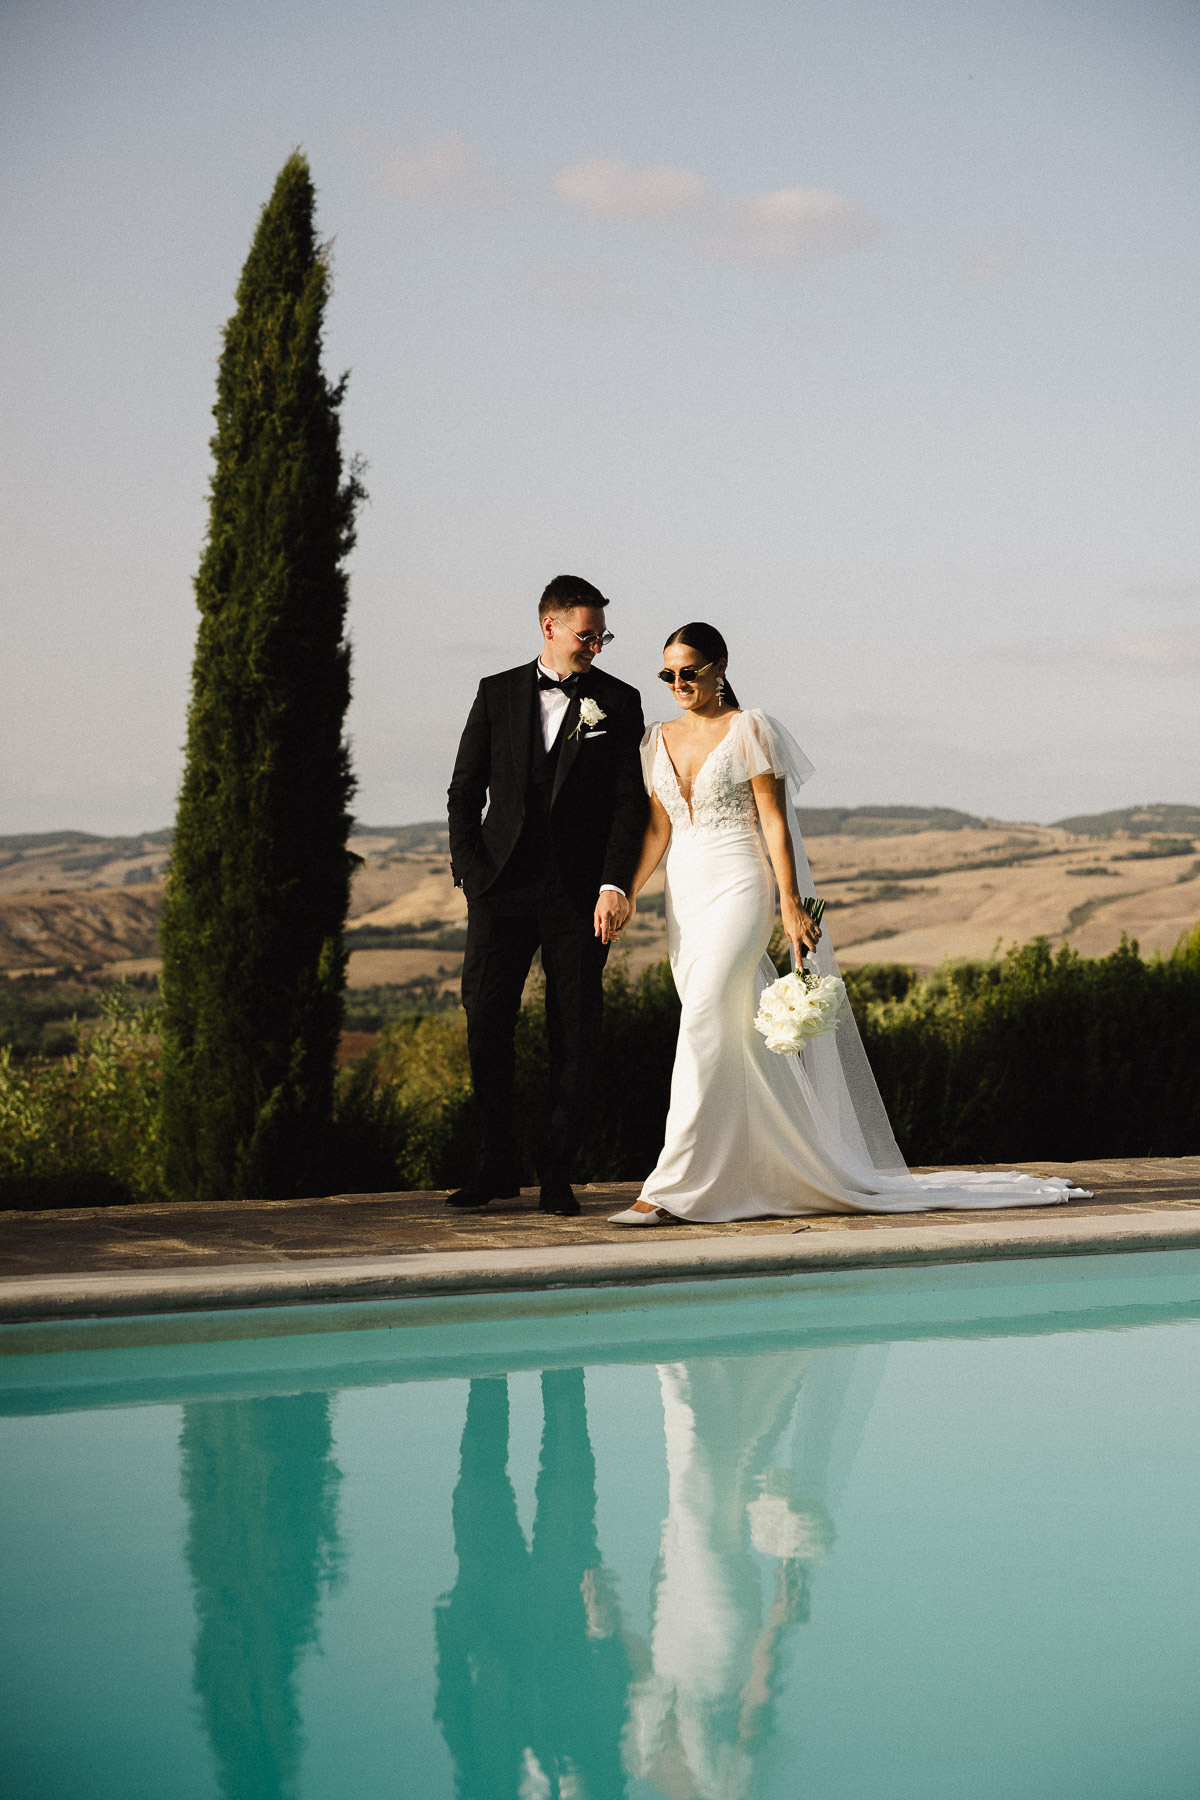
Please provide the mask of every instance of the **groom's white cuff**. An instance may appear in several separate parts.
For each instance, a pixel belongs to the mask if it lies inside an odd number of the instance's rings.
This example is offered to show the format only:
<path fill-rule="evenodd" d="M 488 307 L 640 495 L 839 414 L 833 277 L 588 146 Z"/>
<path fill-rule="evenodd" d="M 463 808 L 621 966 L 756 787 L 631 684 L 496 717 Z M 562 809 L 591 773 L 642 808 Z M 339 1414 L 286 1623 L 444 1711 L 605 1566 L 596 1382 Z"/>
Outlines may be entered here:
<path fill-rule="evenodd" d="M 613 884 L 601 884 L 599 891 L 600 893 L 609 892 L 613 892 L 619 894 L 622 898 L 627 898 L 626 892 Z"/>

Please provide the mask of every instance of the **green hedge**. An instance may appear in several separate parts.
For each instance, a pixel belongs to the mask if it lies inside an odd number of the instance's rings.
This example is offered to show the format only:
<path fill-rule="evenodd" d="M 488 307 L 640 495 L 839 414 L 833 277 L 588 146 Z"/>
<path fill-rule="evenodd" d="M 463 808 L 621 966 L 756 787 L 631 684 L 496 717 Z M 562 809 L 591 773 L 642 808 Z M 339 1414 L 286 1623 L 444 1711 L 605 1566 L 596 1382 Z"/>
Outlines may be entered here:
<path fill-rule="evenodd" d="M 337 1164 L 340 1191 L 439 1188 L 458 1184 L 474 1174 L 479 1152 L 478 1125 L 472 1098 L 463 1014 L 408 1016 L 385 1027 L 378 1048 L 344 1076 L 339 1096 Z M 608 971 L 600 1057 L 601 1085 L 579 1162 L 580 1180 L 633 1179 L 650 1171 L 661 1148 L 679 1016 L 679 1002 L 665 961 L 633 981 L 619 964 Z M 544 1009 L 540 992 L 520 1010 L 516 1038 L 516 1115 L 522 1184 L 535 1182 L 537 1139 L 543 1117 L 548 1072 Z"/>
<path fill-rule="evenodd" d="M 98 997 L 101 1026 L 84 1038 L 73 1032 L 77 1048 L 50 1061 L 18 1057 L 11 1045 L 0 1046 L 0 1208 L 33 1208 L 107 1205 L 163 1197 L 163 1174 L 157 1008 L 140 1006 L 129 991 L 117 988 Z"/>
<path fill-rule="evenodd" d="M 1044 939 L 1014 950 L 1001 963 L 945 968 L 896 999 L 871 999 L 856 1008 L 864 1041 L 902 1150 L 911 1163 L 992 1162 L 1190 1154 L 1200 1151 L 1200 927 L 1168 958 L 1143 961 L 1130 943 L 1101 959 L 1085 960 L 1067 947 L 1053 954 Z"/>
<path fill-rule="evenodd" d="M 995 962 L 947 964 L 923 980 L 903 964 L 873 964 L 847 973 L 848 992 L 901 1149 L 915 1165 L 1191 1154 L 1200 1151 L 1200 926 L 1168 959 L 1142 960 L 1133 944 L 1095 961 L 1038 940 Z M 467 1179 L 478 1150 L 463 1021 L 461 1016 L 403 1020 L 385 1030 L 379 1049 L 347 1078 L 342 1095 L 342 1127 L 377 1187 L 438 1188 Z M 639 1179 L 652 1167 L 661 1145 L 680 1007 L 665 962 L 633 981 L 617 966 L 607 977 L 600 1092 L 578 1170 L 580 1180 Z M 522 1009 L 517 1036 L 517 1109 L 523 1182 L 531 1183 L 546 1080 L 545 1026 L 539 997 Z"/>
<path fill-rule="evenodd" d="M 1036 940 L 996 962 L 948 964 L 924 979 L 901 964 L 874 964 L 848 973 L 847 988 L 898 1139 L 910 1163 L 945 1164 L 1194 1154 L 1200 1152 L 1200 925 L 1169 958 L 1142 959 L 1132 944 L 1094 961 Z M 163 1196 L 156 1013 L 119 994 L 104 998 L 104 1025 L 71 1055 L 44 1062 L 0 1050 L 0 1206 L 93 1205 Z M 340 1077 L 335 1128 L 324 1161 L 311 1170 L 311 1193 L 436 1189 L 456 1184 L 472 1174 L 479 1146 L 462 1014 L 456 1013 L 404 1015 L 385 1026 L 377 1049 Z M 651 1169 L 661 1145 L 680 1008 L 666 963 L 633 980 L 618 962 L 607 974 L 600 1089 L 578 1168 L 579 1180 L 640 1179 Z M 537 995 L 520 1013 L 517 1035 L 517 1103 L 522 1180 L 533 1183 L 547 1069 L 544 1011 Z"/>

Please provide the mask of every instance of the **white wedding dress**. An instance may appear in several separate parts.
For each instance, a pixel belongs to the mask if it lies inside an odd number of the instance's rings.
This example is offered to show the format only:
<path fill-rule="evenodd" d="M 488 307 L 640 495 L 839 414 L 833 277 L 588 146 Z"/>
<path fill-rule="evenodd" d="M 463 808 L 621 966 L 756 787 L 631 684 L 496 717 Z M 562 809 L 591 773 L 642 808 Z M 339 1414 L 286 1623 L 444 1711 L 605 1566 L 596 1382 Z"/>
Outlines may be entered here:
<path fill-rule="evenodd" d="M 794 813 L 796 791 L 813 769 L 784 728 L 758 710 L 739 712 L 692 782 L 691 806 L 684 798 L 659 725 L 652 725 L 642 742 L 643 778 L 667 811 L 672 829 L 666 864 L 666 914 L 669 957 L 682 1008 L 663 1151 L 639 1197 L 682 1219 L 716 1221 L 835 1212 L 916 1212 L 934 1209 L 984 1209 L 1059 1203 L 1084 1193 L 1063 1179 L 949 1170 L 915 1177 L 908 1171 L 895 1140 L 848 1006 L 834 1031 L 806 1042 L 799 1057 L 770 1052 L 753 1024 L 760 992 L 777 974 L 765 953 L 775 917 L 776 889 L 749 781 L 768 770 L 785 780 L 800 892 L 815 892 Z M 827 932 L 806 966 L 825 974 L 838 972 Z"/>
<path fill-rule="evenodd" d="M 772 1710 L 791 1659 L 788 1640 L 808 1620 L 817 1567 L 836 1542 L 835 1516 L 857 1452 L 888 1353 L 874 1346 L 736 1356 L 698 1357 L 659 1367 L 666 1445 L 669 1502 L 653 1577 L 649 1665 L 631 1686 L 625 1755 L 628 1772 L 656 1793 L 684 1800 L 745 1800 L 753 1793 L 798 1791 L 772 1750 Z M 795 1702 L 804 1695 L 792 1687 L 789 1725 L 796 1728 Z"/>

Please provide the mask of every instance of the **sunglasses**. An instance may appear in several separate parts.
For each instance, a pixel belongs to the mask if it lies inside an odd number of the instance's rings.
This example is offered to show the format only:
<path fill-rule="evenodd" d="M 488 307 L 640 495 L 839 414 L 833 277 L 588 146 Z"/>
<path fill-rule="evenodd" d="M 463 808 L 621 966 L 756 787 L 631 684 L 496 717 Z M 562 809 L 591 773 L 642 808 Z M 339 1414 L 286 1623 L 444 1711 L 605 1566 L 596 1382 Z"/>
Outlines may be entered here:
<path fill-rule="evenodd" d="M 580 633 L 569 627 L 563 627 L 573 635 L 588 649 L 598 653 L 614 640 L 614 634 L 607 630 L 601 633 L 590 632 Z"/>
<path fill-rule="evenodd" d="M 711 661 L 700 667 L 686 666 L 676 671 L 665 668 L 660 671 L 658 675 L 659 680 L 669 685 L 674 685 L 677 681 L 689 685 L 714 665 Z"/>

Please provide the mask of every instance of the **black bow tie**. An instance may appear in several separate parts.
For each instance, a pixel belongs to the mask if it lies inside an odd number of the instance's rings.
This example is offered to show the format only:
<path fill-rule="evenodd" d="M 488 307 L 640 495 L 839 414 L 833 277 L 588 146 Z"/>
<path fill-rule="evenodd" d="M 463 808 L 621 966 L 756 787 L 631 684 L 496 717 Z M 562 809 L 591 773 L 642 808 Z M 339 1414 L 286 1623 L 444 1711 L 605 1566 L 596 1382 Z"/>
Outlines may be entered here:
<path fill-rule="evenodd" d="M 581 677 L 577 675 L 571 675 L 559 681 L 547 676 L 539 668 L 538 673 L 538 685 L 539 691 L 551 691 L 560 692 L 570 699 L 574 697 Z"/>

